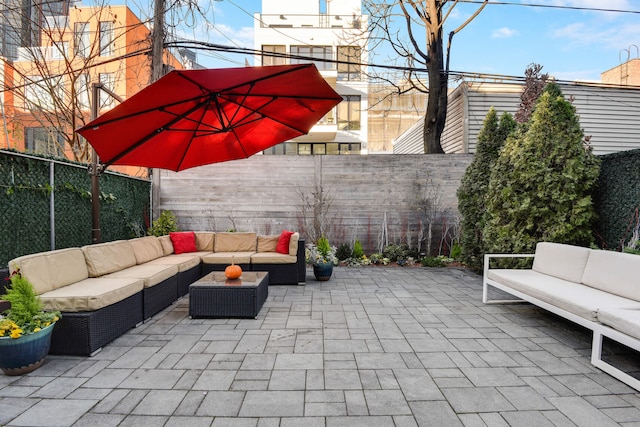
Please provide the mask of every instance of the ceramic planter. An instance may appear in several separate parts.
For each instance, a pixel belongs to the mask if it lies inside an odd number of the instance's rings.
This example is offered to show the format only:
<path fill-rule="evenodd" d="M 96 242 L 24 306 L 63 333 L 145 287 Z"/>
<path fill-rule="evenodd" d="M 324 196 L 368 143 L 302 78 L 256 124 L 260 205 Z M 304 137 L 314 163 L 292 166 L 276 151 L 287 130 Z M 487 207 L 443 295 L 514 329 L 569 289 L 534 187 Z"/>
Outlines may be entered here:
<path fill-rule="evenodd" d="M 7 375 L 22 375 L 31 372 L 40 367 L 49 351 L 51 339 L 51 335 L 55 324 L 52 324 L 40 331 L 14 339 L 10 337 L 0 337 L 0 369 Z"/>
<path fill-rule="evenodd" d="M 313 265 L 314 275 L 317 281 L 326 281 L 330 280 L 332 274 L 333 268 L 333 263 L 317 263 Z"/>

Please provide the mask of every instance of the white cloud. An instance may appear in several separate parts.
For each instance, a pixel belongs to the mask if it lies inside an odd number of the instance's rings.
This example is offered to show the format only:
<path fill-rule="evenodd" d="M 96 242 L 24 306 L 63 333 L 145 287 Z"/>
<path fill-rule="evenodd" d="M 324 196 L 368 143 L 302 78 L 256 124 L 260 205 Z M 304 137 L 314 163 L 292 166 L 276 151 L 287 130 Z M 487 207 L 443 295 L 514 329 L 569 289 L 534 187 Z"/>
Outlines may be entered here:
<path fill-rule="evenodd" d="M 519 33 L 515 30 L 507 27 L 503 27 L 493 31 L 492 36 L 492 38 L 510 38 L 517 35 Z"/>

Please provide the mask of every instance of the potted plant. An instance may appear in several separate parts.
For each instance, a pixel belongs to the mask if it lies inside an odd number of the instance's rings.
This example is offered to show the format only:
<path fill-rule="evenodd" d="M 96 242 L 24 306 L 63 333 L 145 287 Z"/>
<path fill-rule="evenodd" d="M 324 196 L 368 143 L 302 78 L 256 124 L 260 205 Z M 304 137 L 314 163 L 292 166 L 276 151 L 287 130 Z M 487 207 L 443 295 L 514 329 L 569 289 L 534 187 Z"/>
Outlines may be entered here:
<path fill-rule="evenodd" d="M 42 304 L 36 294 L 32 284 L 17 271 L 14 271 L 9 279 L 10 283 L 1 299 L 9 302 L 11 307 L 0 314 L 0 368 L 6 375 L 22 375 L 37 369 L 43 362 L 49 350 L 52 332 L 56 321 L 60 319 L 61 315 L 58 311 L 46 312 L 42 310 Z"/>
<path fill-rule="evenodd" d="M 336 255 L 336 248 L 331 246 L 327 238 L 323 236 L 317 241 L 316 245 L 311 244 L 307 249 L 306 258 L 307 256 L 307 262 L 313 266 L 314 274 L 315 278 L 320 281 L 327 281 L 331 278 L 333 267 L 338 261 Z"/>

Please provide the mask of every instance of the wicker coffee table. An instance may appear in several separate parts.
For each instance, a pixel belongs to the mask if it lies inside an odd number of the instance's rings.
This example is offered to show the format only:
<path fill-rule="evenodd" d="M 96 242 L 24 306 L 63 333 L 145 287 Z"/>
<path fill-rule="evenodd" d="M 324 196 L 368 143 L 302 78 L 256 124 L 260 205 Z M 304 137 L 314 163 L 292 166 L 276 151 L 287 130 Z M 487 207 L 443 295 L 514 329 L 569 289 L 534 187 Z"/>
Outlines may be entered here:
<path fill-rule="evenodd" d="M 268 272 L 243 272 L 239 279 L 230 280 L 225 277 L 224 272 L 212 272 L 189 286 L 189 315 L 193 318 L 255 318 L 258 314 L 268 295 Z"/>

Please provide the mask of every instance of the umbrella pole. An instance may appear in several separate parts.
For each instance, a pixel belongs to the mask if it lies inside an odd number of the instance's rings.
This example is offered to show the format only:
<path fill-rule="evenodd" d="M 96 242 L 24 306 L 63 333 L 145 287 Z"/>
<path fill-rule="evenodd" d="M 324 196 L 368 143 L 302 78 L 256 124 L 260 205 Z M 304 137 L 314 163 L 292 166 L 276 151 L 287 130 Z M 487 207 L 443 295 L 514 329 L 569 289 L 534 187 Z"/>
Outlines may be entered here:
<path fill-rule="evenodd" d="M 98 156 L 95 149 L 92 146 L 92 162 L 90 167 L 91 183 L 92 205 L 92 244 L 96 244 L 101 242 L 100 215 L 99 192 L 99 175 Z M 97 83 L 92 83 L 92 90 L 91 121 L 98 117 L 98 108 L 99 90 L 103 84 Z"/>

